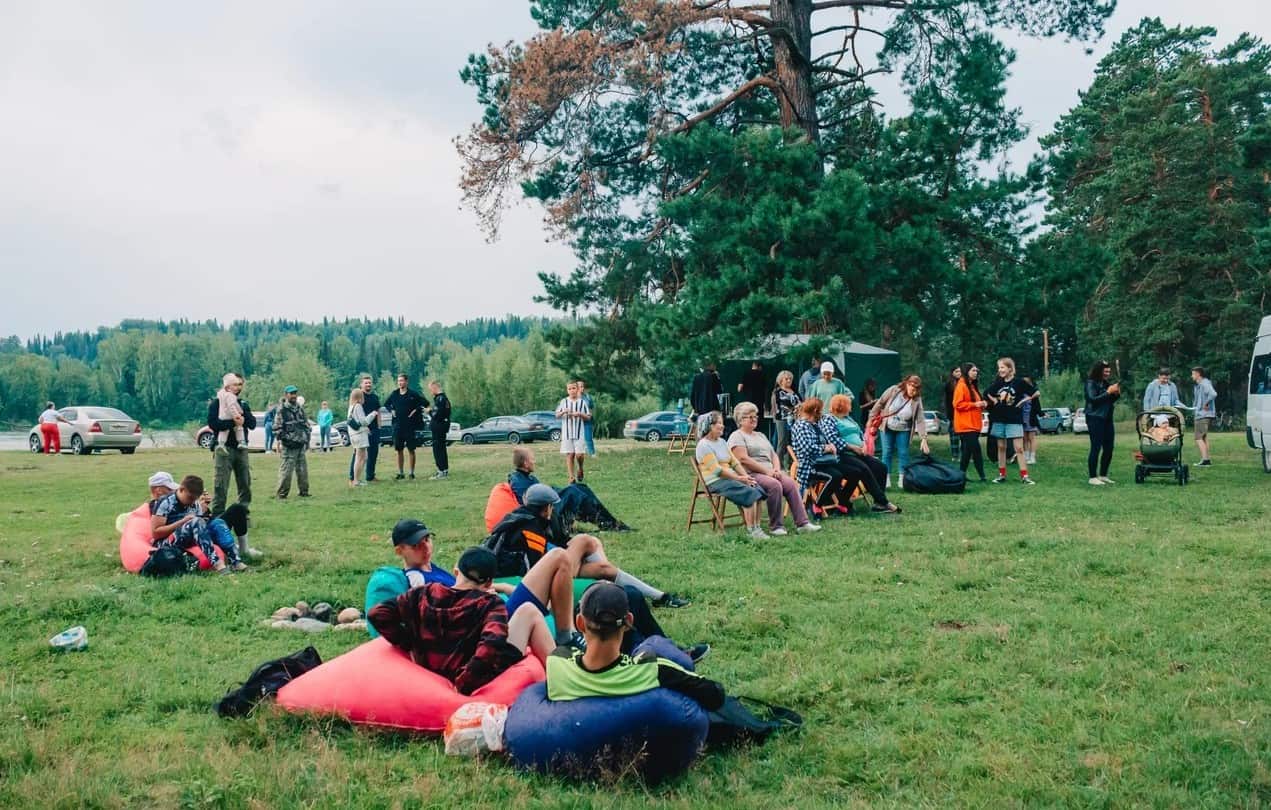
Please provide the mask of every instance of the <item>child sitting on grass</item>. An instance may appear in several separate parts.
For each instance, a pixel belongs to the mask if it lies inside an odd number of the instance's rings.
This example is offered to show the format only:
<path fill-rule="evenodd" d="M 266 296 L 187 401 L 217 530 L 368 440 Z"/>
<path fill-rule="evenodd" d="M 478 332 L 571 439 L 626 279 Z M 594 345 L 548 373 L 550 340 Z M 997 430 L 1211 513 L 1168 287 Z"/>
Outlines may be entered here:
<path fill-rule="evenodd" d="M 633 656 L 621 653 L 623 638 L 633 620 L 626 591 L 611 582 L 597 582 L 584 593 L 575 623 L 587 641 L 585 651 L 562 646 L 552 652 L 546 663 L 548 699 L 561 701 L 600 696 L 621 696 L 641 693 L 661 686 L 680 692 L 693 699 L 706 710 L 718 710 L 725 702 L 725 691 L 722 686 L 650 651 L 641 652 Z"/>
<path fill-rule="evenodd" d="M 234 534 L 223 519 L 209 520 L 207 499 L 202 478 L 191 475 L 183 478 L 175 491 L 160 500 L 152 511 L 152 534 L 155 547 L 169 544 L 185 550 L 197 544 L 217 572 L 242 571 L 247 568 L 238 555 Z M 225 553 L 225 561 L 217 553 L 218 547 Z"/>

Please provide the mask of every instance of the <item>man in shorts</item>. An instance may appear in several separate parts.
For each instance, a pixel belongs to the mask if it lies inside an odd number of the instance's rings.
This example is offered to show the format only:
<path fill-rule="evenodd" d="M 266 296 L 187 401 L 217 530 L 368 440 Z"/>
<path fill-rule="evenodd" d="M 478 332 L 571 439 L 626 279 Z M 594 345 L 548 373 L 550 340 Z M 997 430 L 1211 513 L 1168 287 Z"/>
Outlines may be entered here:
<path fill-rule="evenodd" d="M 1198 466 L 1212 466 L 1208 434 L 1216 415 L 1216 391 L 1203 367 L 1198 366 L 1191 369 L 1191 376 L 1195 385 L 1193 396 L 1194 424 L 1195 441 L 1201 456 Z"/>
<path fill-rule="evenodd" d="M 997 361 L 998 378 L 984 391 L 984 399 L 990 403 L 991 436 L 997 439 L 999 474 L 994 483 L 1006 483 L 1008 440 L 1022 440 L 1024 432 L 1022 404 L 1036 392 L 1035 388 L 1022 378 L 1016 376 L 1013 358 L 1005 357 Z M 1021 483 L 1031 485 L 1035 483 L 1028 475 L 1028 460 L 1022 450 L 1017 455 Z"/>
<path fill-rule="evenodd" d="M 582 397 L 577 382 L 570 382 L 567 387 L 567 396 L 559 402 L 555 415 L 562 420 L 560 453 L 566 457 L 566 463 L 571 484 L 584 479 L 584 461 L 587 455 L 586 424 L 591 418 L 591 413 L 586 400 Z"/>
<path fill-rule="evenodd" d="M 416 427 L 422 423 L 423 414 L 428 405 L 427 400 L 408 387 L 408 376 L 404 373 L 397 375 L 397 388 L 383 404 L 393 412 L 393 444 L 397 457 L 397 469 L 396 480 L 401 480 L 406 477 L 404 469 L 404 450 L 409 452 L 410 466 L 409 478 L 415 479 L 417 438 Z"/>

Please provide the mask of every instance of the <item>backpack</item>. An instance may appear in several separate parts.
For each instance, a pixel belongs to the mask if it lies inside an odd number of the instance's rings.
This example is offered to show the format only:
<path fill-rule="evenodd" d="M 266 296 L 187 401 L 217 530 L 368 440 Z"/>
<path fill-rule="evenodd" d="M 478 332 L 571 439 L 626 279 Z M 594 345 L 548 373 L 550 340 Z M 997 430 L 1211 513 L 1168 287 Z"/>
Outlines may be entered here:
<path fill-rule="evenodd" d="M 312 645 L 302 650 L 285 657 L 265 662 L 256 668 L 242 685 L 229 691 L 215 705 L 216 712 L 221 718 L 247 717 L 262 700 L 274 697 L 282 687 L 297 677 L 319 666 L 322 662 L 319 653 Z"/>
<path fill-rule="evenodd" d="M 803 718 L 792 710 L 764 702 L 754 698 L 727 696 L 721 709 L 708 712 L 709 728 L 706 742 L 708 746 L 727 747 L 764 743 L 775 732 L 785 730 L 797 731 L 802 728 Z"/>
<path fill-rule="evenodd" d="M 903 490 L 907 492 L 918 494 L 960 494 L 964 492 L 966 484 L 966 474 L 956 467 L 937 460 L 928 454 L 924 454 L 904 469 Z"/>
<path fill-rule="evenodd" d="M 162 578 L 198 572 L 199 562 L 194 556 L 173 545 L 163 545 L 153 549 L 139 571 L 139 575 L 157 578 Z"/>

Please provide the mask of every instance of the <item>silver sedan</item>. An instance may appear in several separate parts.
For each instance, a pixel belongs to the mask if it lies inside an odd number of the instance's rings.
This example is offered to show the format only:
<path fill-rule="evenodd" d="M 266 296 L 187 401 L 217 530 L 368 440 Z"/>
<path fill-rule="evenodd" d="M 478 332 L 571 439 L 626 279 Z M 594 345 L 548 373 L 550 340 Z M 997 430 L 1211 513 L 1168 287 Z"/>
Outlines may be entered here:
<path fill-rule="evenodd" d="M 107 407 L 85 406 L 61 408 L 58 412 L 66 421 L 57 423 L 61 448 L 80 455 L 86 455 L 96 450 L 117 449 L 124 454 L 133 454 L 141 441 L 142 435 L 140 423 L 119 410 Z M 32 452 L 43 452 L 43 443 L 40 426 L 36 425 L 29 433 L 28 442 Z"/>

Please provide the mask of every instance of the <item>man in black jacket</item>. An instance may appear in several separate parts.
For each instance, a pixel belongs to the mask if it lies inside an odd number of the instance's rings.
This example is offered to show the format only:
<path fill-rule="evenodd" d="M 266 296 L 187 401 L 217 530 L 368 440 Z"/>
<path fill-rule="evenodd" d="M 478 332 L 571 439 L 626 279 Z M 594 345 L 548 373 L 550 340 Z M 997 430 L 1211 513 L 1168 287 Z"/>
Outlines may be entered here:
<path fill-rule="evenodd" d="M 244 386 L 243 377 L 231 372 L 223 377 L 223 389 L 235 397 L 241 413 L 228 420 L 220 418 L 220 401 L 215 397 L 209 403 L 207 425 L 216 434 L 216 442 L 213 449 L 214 467 L 214 492 L 210 513 L 216 517 L 225 510 L 230 474 L 234 475 L 239 503 L 249 505 L 251 501 L 251 476 L 248 458 L 247 439 L 248 432 L 256 427 L 256 420 L 248 404 L 237 398 Z"/>
<path fill-rule="evenodd" d="M 397 481 L 405 478 L 403 449 L 408 450 L 410 459 L 410 478 L 415 479 L 417 438 L 416 428 L 422 425 L 423 413 L 430 403 L 418 393 L 410 389 L 408 383 L 408 374 L 402 373 L 397 376 L 397 389 L 391 393 L 385 402 L 385 406 L 393 412 L 393 445 L 397 455 Z"/>
<path fill-rule="evenodd" d="M 723 393 L 722 384 L 714 363 L 706 363 L 702 369 L 694 378 L 692 383 L 690 399 L 695 414 L 699 416 L 721 409 L 719 396 Z"/>
<path fill-rule="evenodd" d="M 432 450 L 437 471 L 431 480 L 443 480 L 448 478 L 448 457 L 446 435 L 450 427 L 451 413 L 451 404 L 439 380 L 432 380 L 427 384 L 433 399 L 430 415 L 430 431 L 432 438 Z"/>

